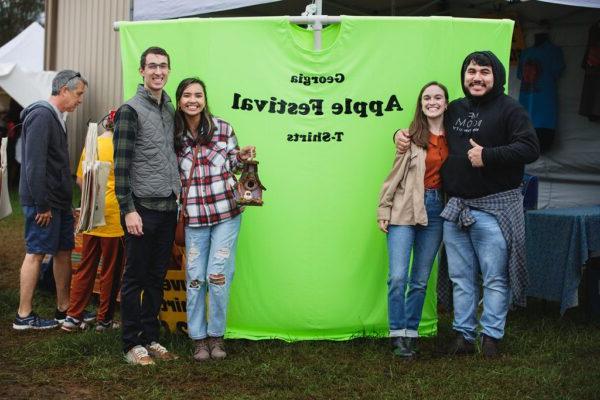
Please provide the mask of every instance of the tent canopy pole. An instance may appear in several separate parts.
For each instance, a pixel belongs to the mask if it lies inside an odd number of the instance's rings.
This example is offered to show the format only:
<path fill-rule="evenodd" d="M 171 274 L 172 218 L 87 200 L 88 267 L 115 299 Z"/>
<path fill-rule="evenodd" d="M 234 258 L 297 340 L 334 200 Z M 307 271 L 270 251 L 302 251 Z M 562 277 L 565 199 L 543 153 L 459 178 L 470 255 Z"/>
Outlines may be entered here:
<path fill-rule="evenodd" d="M 296 24 L 304 24 L 311 25 L 311 28 L 314 32 L 314 50 L 321 50 L 322 46 L 322 33 L 323 25 L 339 23 L 341 22 L 341 16 L 332 16 L 322 15 L 322 0 L 315 0 L 316 14 L 312 15 L 292 16 L 288 17 L 289 22 Z M 113 24 L 114 31 L 119 31 L 121 21 L 115 21 Z"/>
<path fill-rule="evenodd" d="M 289 22 L 297 24 L 313 24 L 318 21 L 322 24 L 333 24 L 341 22 L 341 16 L 314 15 L 312 16 L 289 16 L 288 18 Z M 114 21 L 113 24 L 113 31 L 119 31 L 120 25 L 124 22 L 132 22 L 130 21 Z"/>

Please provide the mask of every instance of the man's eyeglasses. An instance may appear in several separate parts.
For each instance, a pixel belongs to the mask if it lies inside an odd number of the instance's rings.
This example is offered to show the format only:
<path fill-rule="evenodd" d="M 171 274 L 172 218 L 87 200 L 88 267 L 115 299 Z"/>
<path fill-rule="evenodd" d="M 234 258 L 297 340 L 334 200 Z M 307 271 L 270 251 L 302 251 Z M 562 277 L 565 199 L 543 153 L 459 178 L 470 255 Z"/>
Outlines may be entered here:
<path fill-rule="evenodd" d="M 146 68 L 152 70 L 157 70 L 155 69 L 162 70 L 168 70 L 169 68 L 168 64 L 166 63 L 157 64 L 155 63 L 148 63 L 150 64 L 146 64 Z"/>

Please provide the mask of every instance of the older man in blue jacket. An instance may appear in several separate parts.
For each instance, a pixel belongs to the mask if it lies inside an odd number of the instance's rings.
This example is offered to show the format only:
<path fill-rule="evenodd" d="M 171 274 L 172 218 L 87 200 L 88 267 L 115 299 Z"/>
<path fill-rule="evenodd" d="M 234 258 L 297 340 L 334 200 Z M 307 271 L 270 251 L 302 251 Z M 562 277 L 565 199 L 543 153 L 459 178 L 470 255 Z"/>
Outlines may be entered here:
<path fill-rule="evenodd" d="M 52 92 L 48 101 L 40 101 L 32 104 L 21 112 L 21 118 L 23 122 L 22 135 L 22 163 L 19 193 L 25 219 L 26 254 L 21 268 L 20 279 L 20 298 L 19 307 L 13 325 L 15 330 L 40 329 L 49 329 L 57 327 L 69 304 L 69 291 L 71 272 L 71 251 L 74 247 L 72 205 L 72 182 L 69 163 L 68 144 L 64 113 L 73 112 L 82 101 L 88 82 L 77 72 L 70 70 L 63 70 L 57 74 L 52 83 Z M 57 307 L 55 319 L 41 319 L 32 309 L 33 294 L 38 280 L 41 264 L 45 254 L 54 255 L 54 274 L 57 292 Z"/>

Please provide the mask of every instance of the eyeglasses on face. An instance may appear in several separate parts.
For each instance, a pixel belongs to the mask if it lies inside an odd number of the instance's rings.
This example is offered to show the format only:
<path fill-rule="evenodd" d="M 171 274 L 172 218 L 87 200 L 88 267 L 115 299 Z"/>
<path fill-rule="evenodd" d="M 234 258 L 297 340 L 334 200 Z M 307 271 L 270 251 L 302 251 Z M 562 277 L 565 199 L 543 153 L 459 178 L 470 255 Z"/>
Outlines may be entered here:
<path fill-rule="evenodd" d="M 168 70 L 169 68 L 168 64 L 166 63 L 157 64 L 155 63 L 150 63 L 145 66 L 147 69 L 154 70 L 158 69 L 159 70 Z"/>

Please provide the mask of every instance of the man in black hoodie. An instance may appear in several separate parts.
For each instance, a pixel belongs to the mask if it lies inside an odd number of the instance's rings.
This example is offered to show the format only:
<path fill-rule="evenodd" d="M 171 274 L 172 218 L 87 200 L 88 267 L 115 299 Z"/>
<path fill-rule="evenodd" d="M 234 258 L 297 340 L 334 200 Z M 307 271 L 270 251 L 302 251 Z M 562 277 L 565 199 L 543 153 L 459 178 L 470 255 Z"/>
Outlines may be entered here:
<path fill-rule="evenodd" d="M 22 128 L 22 163 L 19 189 L 19 193 L 25 219 L 26 254 L 21 268 L 20 279 L 20 298 L 19 307 L 13 325 L 16 330 L 55 328 L 64 317 L 69 304 L 69 291 L 71 272 L 71 251 L 74 246 L 72 206 L 72 189 L 73 183 L 70 172 L 67 133 L 63 113 L 73 112 L 82 101 L 88 82 L 77 72 L 70 70 L 64 70 L 57 73 L 52 83 L 52 92 L 48 101 L 39 101 L 30 105 L 21 112 Z M 55 257 L 53 268 L 57 292 L 57 307 L 55 319 L 42 319 L 35 314 L 32 309 L 33 294 L 38 280 L 41 264 L 45 254 L 51 254 Z"/>
<path fill-rule="evenodd" d="M 491 51 L 477 51 L 465 57 L 461 70 L 461 79 L 465 96 L 450 103 L 444 120 L 449 151 L 449 155 L 442 169 L 443 188 L 451 198 L 441 215 L 444 219 L 444 241 L 448 258 L 448 273 L 453 285 L 454 320 L 453 327 L 457 336 L 449 351 L 454 354 L 474 353 L 479 323 L 481 327 L 482 353 L 490 358 L 498 354 L 497 343 L 503 336 L 509 304 L 525 305 L 525 290 L 527 278 L 524 256 L 524 217 L 520 189 L 525 164 L 535 161 L 539 154 L 539 146 L 534 129 L 527 113 L 517 101 L 504 94 L 506 75 L 504 67 Z M 477 311 L 479 300 L 479 271 L 483 282 L 483 311 L 478 324 Z M 404 146 L 403 135 L 397 135 L 396 141 L 401 152 Z"/>

